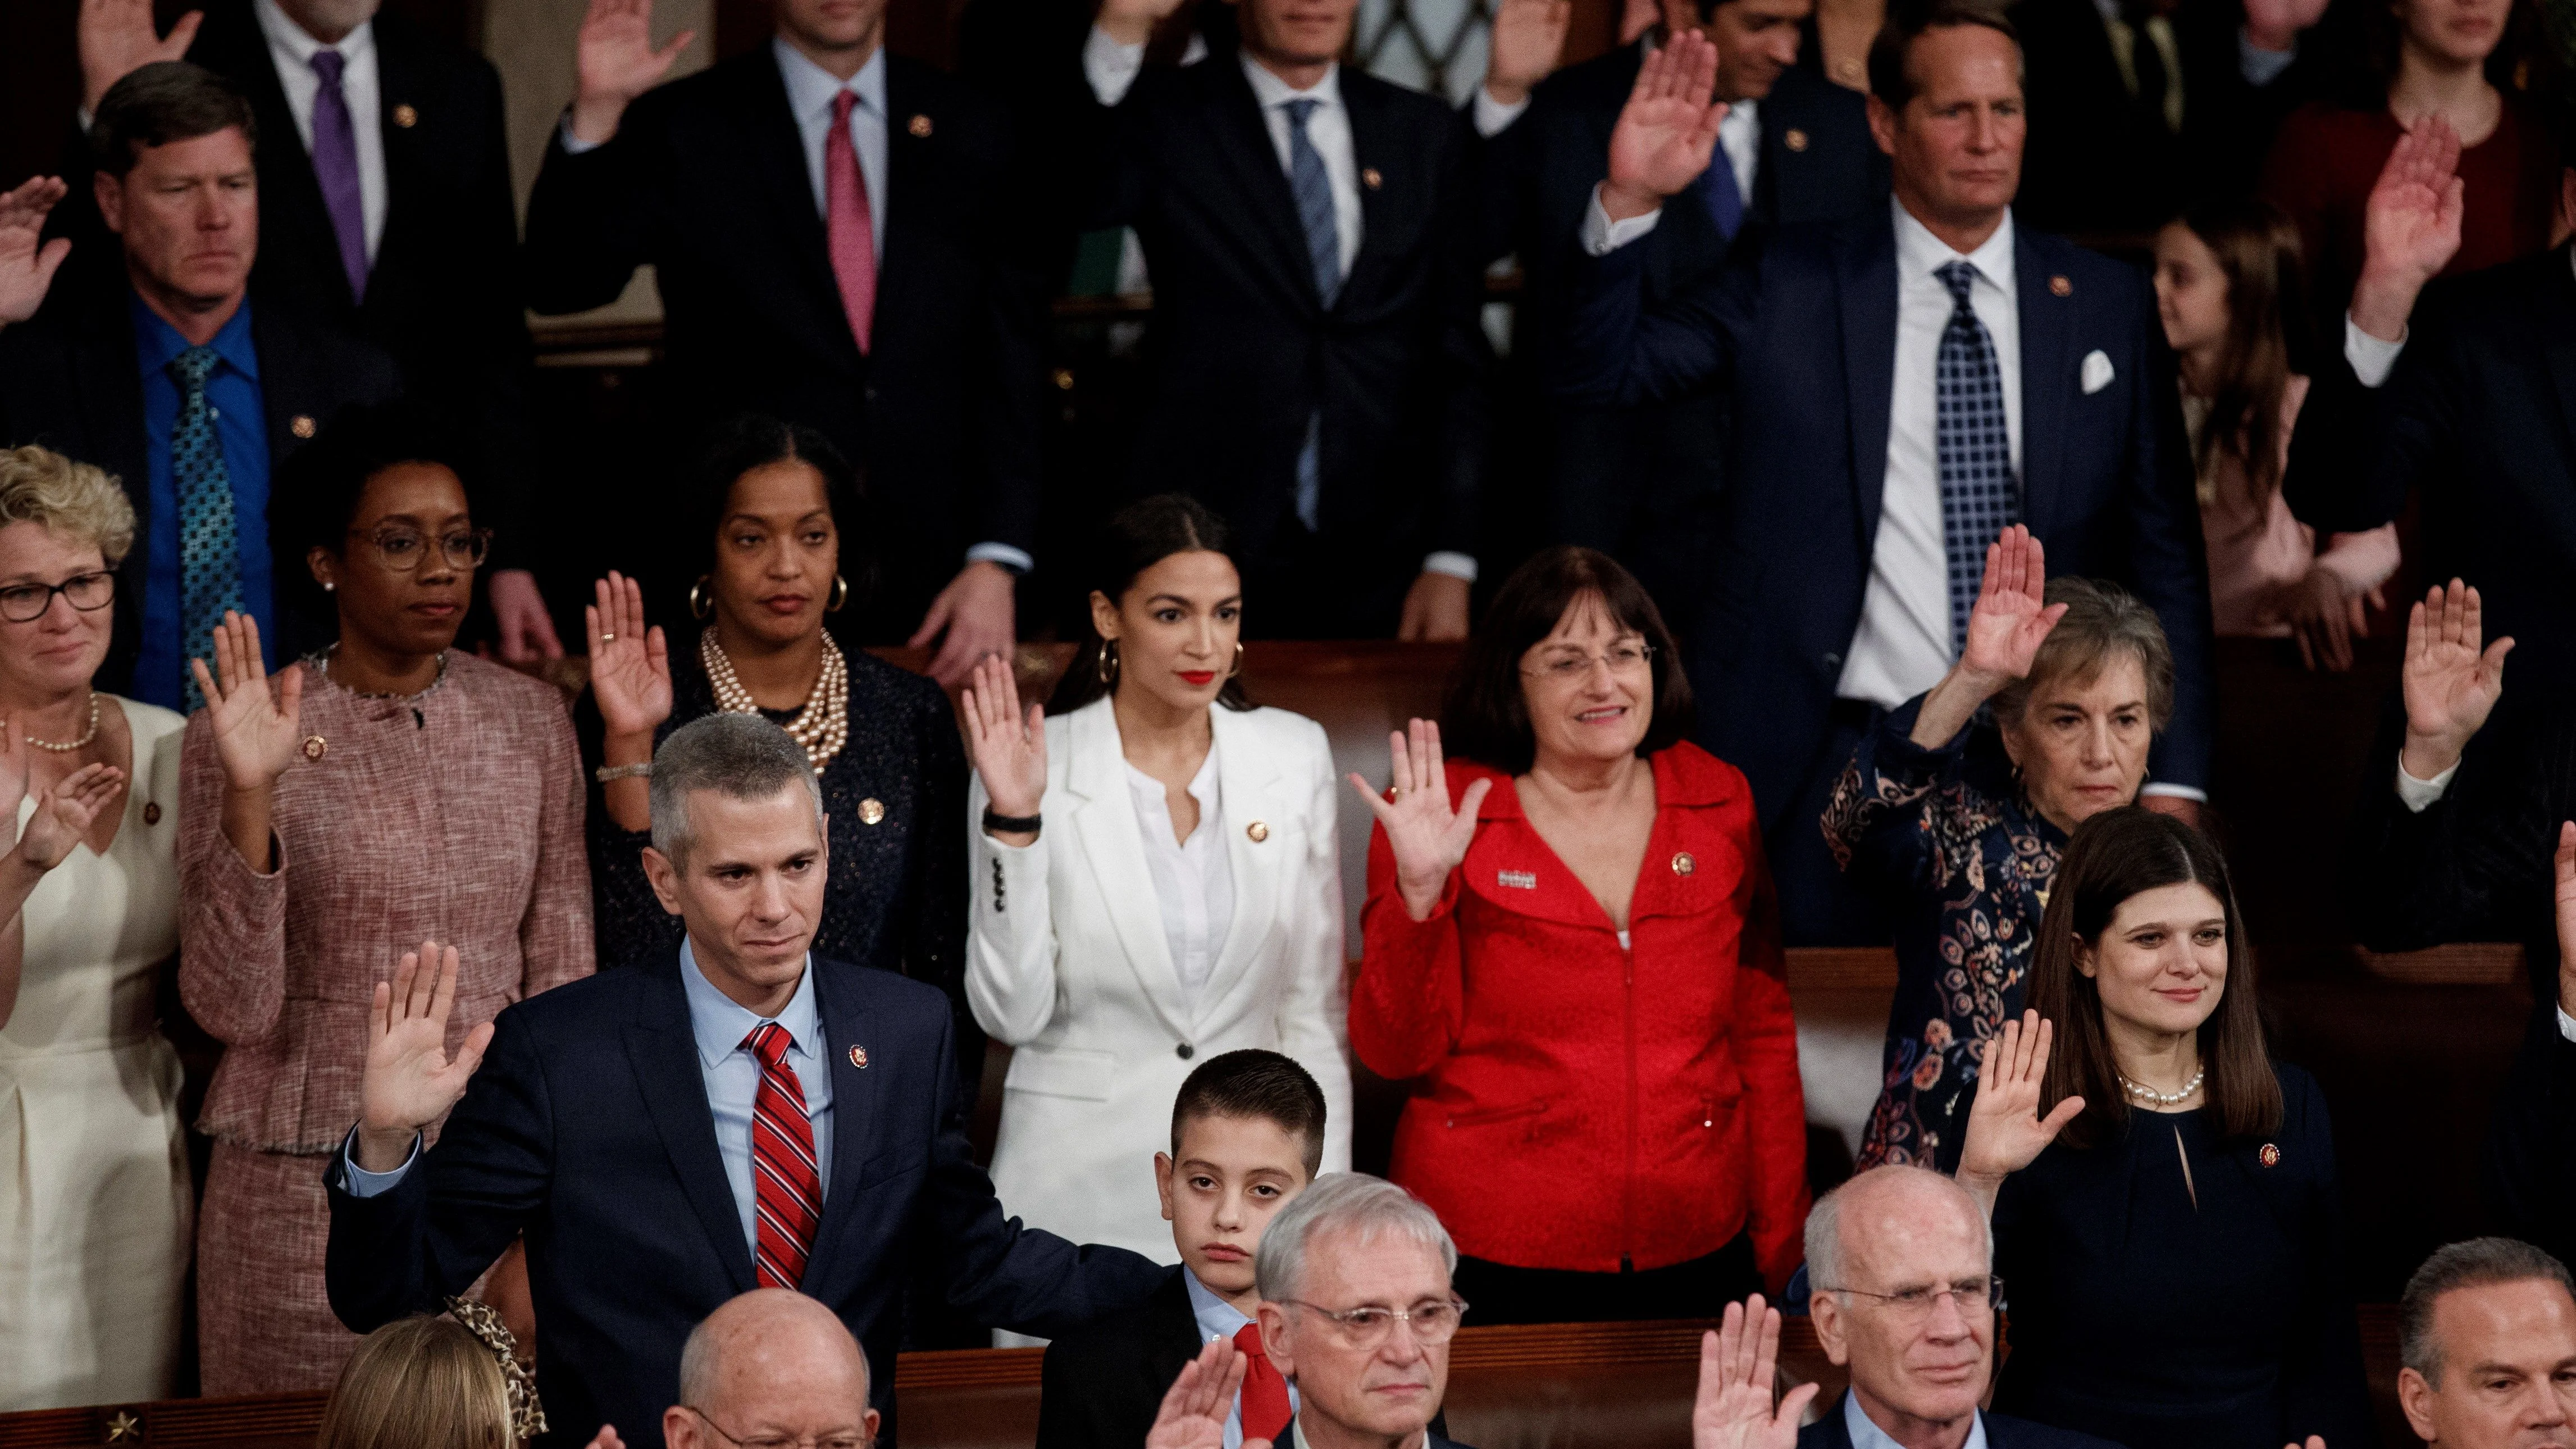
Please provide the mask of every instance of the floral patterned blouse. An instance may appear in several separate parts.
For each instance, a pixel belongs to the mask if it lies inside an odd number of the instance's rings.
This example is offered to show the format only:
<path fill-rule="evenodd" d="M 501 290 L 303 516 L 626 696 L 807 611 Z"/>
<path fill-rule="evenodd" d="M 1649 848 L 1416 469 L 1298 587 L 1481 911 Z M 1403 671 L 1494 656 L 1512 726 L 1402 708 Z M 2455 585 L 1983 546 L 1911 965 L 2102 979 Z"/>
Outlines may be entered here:
<path fill-rule="evenodd" d="M 1883 1056 L 1883 1084 L 1857 1156 L 1858 1169 L 1889 1163 L 1925 1165 L 1946 1173 L 1957 1168 L 1985 1042 L 2022 1011 L 2032 945 L 2067 837 L 2033 808 L 2017 782 L 1994 727 L 1980 719 L 1939 749 L 1923 749 L 1908 738 L 1923 700 L 1920 696 L 1885 717 L 1876 733 L 1864 738 L 1837 785 L 1821 823 L 1828 845 L 1859 887 L 1877 897 L 1894 927 L 1899 973 Z"/>

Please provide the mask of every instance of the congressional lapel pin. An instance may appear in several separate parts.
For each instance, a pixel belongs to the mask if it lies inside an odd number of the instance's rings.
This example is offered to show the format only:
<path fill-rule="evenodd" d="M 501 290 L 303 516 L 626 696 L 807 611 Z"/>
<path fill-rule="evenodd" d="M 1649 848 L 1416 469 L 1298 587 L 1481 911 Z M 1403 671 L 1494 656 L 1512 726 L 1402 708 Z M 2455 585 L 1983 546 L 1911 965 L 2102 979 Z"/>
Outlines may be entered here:
<path fill-rule="evenodd" d="M 869 1064 L 869 1057 L 863 1046 L 853 1045 L 849 1049 L 847 1055 L 854 1068 L 864 1070 Z"/>
<path fill-rule="evenodd" d="M 1783 137 L 1784 144 L 1790 152 L 1804 152 L 1809 147 L 1809 134 L 1802 129 L 1793 127 L 1785 130 Z"/>
<path fill-rule="evenodd" d="M 1502 887 L 1527 890 L 1537 890 L 1538 880 L 1536 872 L 1526 871 L 1501 870 L 1497 872 L 1497 884 Z"/>
<path fill-rule="evenodd" d="M 1248 824 L 1246 831 L 1247 837 L 1255 844 L 1265 842 L 1269 835 L 1269 828 L 1265 821 L 1255 820 Z"/>
<path fill-rule="evenodd" d="M 308 761 L 318 762 L 325 756 L 328 747 L 326 738 L 319 733 L 306 737 L 302 743 L 302 753 Z"/>
<path fill-rule="evenodd" d="M 2073 287 L 2070 279 L 2063 274 L 2050 276 L 2048 286 L 2052 295 L 2063 298 L 2071 295 Z"/>
<path fill-rule="evenodd" d="M 1686 877 L 1694 873 L 1696 868 L 1696 861 L 1691 853 L 1684 851 L 1675 853 L 1671 862 L 1671 868 L 1676 875 Z"/>
<path fill-rule="evenodd" d="M 144 823 L 148 826 L 158 825 L 163 812 L 157 802 L 147 802 L 144 808 L 143 815 Z"/>
<path fill-rule="evenodd" d="M 317 431 L 317 425 L 314 418 L 309 415 L 297 414 L 290 419 L 289 431 L 297 439 L 308 440 L 314 437 Z"/>
<path fill-rule="evenodd" d="M 1360 174 L 1361 183 L 1367 189 L 1373 191 L 1381 189 L 1383 182 L 1383 177 L 1379 170 L 1373 167 L 1363 168 Z"/>
<path fill-rule="evenodd" d="M 907 123 L 907 132 L 915 138 L 925 139 L 931 136 L 934 128 L 932 120 L 926 113 L 915 113 Z"/>
<path fill-rule="evenodd" d="M 391 119 L 398 128 L 409 129 L 417 125 L 419 118 L 419 111 L 412 104 L 404 103 L 395 105 L 391 112 Z"/>
<path fill-rule="evenodd" d="M 2281 1158 L 2281 1151 L 2275 1144 L 2265 1143 L 2258 1152 L 2258 1159 L 2265 1168 L 2277 1166 Z"/>
<path fill-rule="evenodd" d="M 886 815 L 886 808 L 880 800 L 870 797 L 862 800 L 857 808 L 857 814 L 862 823 L 869 826 L 874 826 L 882 822 Z"/>

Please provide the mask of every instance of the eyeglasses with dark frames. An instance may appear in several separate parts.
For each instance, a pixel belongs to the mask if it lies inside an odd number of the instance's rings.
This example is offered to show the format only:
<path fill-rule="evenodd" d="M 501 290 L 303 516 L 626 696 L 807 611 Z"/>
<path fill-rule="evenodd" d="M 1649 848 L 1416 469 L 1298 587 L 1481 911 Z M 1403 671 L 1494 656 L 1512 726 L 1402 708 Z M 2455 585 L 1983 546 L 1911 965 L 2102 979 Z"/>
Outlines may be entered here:
<path fill-rule="evenodd" d="M 429 555 L 431 541 L 415 528 L 389 523 L 373 530 L 349 529 L 349 536 L 370 541 L 387 570 L 403 573 L 416 572 Z M 449 566 L 461 570 L 477 569 L 488 555 L 493 530 L 481 529 L 451 531 L 436 539 L 438 551 Z"/>
<path fill-rule="evenodd" d="M 60 593 L 73 609 L 83 612 L 94 612 L 111 604 L 115 596 L 115 574 L 107 571 L 93 571 L 74 575 L 57 584 L 26 583 L 0 587 L 0 618 L 10 622 L 32 622 L 42 617 L 49 609 L 54 596 Z"/>

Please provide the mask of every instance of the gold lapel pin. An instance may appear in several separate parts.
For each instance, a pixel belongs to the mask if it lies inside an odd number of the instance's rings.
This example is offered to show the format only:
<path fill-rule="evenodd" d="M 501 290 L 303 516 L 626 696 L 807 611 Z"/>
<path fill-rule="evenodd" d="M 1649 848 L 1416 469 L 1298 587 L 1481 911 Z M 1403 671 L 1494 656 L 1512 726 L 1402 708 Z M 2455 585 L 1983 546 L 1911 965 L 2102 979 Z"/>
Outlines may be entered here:
<path fill-rule="evenodd" d="M 317 762 L 324 758 L 328 748 L 327 741 L 323 735 L 315 734 L 306 737 L 302 744 L 302 753 L 308 761 Z"/>
<path fill-rule="evenodd" d="M 1695 859 L 1691 853 L 1684 851 L 1675 853 L 1671 862 L 1671 868 L 1676 875 L 1686 877 L 1694 873 L 1696 868 Z"/>
<path fill-rule="evenodd" d="M 2063 298 L 2071 295 L 2073 286 L 2069 278 L 2061 274 L 2051 276 L 2048 283 L 2049 290 L 2053 295 Z"/>
<path fill-rule="evenodd" d="M 419 111 L 412 104 L 404 103 L 395 106 L 391 112 L 391 119 L 398 128 L 409 129 L 417 125 L 419 118 Z"/>
<path fill-rule="evenodd" d="M 857 814 L 862 823 L 869 826 L 876 826 L 886 817 L 886 808 L 880 800 L 870 797 L 862 800 L 857 808 Z"/>
<path fill-rule="evenodd" d="M 148 826 L 158 825 L 163 812 L 157 802 L 147 802 L 144 808 L 143 815 L 144 823 Z"/>
<path fill-rule="evenodd" d="M 2258 1152 L 2258 1158 L 2262 1165 L 2268 1168 L 2278 1165 L 2282 1154 L 2276 1144 L 2265 1143 Z"/>
<path fill-rule="evenodd" d="M 932 119 L 925 113 L 915 113 L 909 120 L 907 124 L 908 133 L 915 138 L 929 138 L 934 130 Z"/>
<path fill-rule="evenodd" d="M 289 431 L 297 439 L 309 440 L 314 437 L 317 431 L 317 425 L 315 419 L 309 415 L 297 414 L 292 417 L 289 423 Z"/>
<path fill-rule="evenodd" d="M 1809 134 L 1802 129 L 1792 127 L 1785 130 L 1783 137 L 1783 143 L 1790 152 L 1804 152 L 1810 144 Z"/>
<path fill-rule="evenodd" d="M 1360 179 L 1363 186 L 1372 191 L 1381 189 L 1383 182 L 1383 177 L 1378 169 L 1372 167 L 1361 170 Z"/>
<path fill-rule="evenodd" d="M 868 1054 L 862 1046 L 852 1045 L 849 1049 L 847 1055 L 854 1068 L 865 1070 L 869 1063 Z"/>
<path fill-rule="evenodd" d="M 1255 843 L 1265 842 L 1270 832 L 1266 822 L 1255 820 L 1248 825 L 1246 833 L 1249 839 Z"/>

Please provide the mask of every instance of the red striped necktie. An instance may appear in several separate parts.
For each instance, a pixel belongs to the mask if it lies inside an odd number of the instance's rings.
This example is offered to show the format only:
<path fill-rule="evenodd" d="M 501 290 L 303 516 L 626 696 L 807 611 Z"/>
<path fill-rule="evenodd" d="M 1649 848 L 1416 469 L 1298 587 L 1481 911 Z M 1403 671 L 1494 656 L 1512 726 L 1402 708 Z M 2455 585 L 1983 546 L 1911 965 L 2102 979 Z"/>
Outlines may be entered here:
<path fill-rule="evenodd" d="M 1246 1324 L 1235 1336 L 1236 1347 L 1248 1357 L 1247 1371 L 1239 1393 L 1243 1442 L 1264 1441 L 1275 1443 L 1294 1416 L 1285 1379 L 1266 1357 L 1259 1323 Z"/>
<path fill-rule="evenodd" d="M 763 1071 L 755 1102 L 751 1140 L 755 1176 L 756 1232 L 756 1282 L 763 1287 L 796 1289 L 801 1283 L 819 1219 L 821 1193 L 813 1136 L 801 1083 L 786 1059 L 793 1038 L 776 1023 L 763 1023 L 741 1043 L 758 1057 Z"/>

